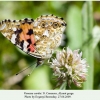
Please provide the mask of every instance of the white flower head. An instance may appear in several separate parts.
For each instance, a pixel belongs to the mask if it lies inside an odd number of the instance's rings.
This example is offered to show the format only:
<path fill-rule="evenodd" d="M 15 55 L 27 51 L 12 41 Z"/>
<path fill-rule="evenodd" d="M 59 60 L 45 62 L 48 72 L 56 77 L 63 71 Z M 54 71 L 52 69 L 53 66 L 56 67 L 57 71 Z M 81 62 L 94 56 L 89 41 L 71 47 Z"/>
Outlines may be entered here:
<path fill-rule="evenodd" d="M 54 71 L 54 75 L 58 77 L 60 80 L 61 81 L 68 81 L 66 82 L 70 85 L 71 82 L 75 84 L 76 86 L 81 87 L 81 85 L 86 79 L 87 73 L 86 75 L 87 71 L 87 67 L 88 67 L 86 60 L 81 58 L 82 57 L 82 53 L 83 52 L 79 53 L 78 54 L 79 50 L 76 50 L 72 51 L 68 46 L 66 51 L 64 48 L 62 51 L 58 51 L 56 54 L 56 58 L 52 59 L 53 60 L 49 63 L 51 63 L 51 67 L 53 70 Z"/>

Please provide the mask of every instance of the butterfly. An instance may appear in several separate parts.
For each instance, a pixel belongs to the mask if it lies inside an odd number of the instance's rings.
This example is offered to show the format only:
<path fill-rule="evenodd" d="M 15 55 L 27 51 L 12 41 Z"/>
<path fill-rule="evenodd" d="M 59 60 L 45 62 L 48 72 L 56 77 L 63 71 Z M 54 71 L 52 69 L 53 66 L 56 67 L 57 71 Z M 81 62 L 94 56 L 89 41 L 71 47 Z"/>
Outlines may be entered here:
<path fill-rule="evenodd" d="M 6 19 L 0 22 L 0 31 L 5 37 L 22 50 L 28 54 L 37 58 L 38 60 L 37 65 L 39 65 L 42 60 L 47 59 L 51 57 L 54 51 L 61 43 L 62 37 L 66 27 L 66 23 L 63 19 L 63 18 L 52 15 L 43 15 L 39 17 L 35 19 L 35 20 L 31 18 L 27 18 L 19 20 L 14 20 Z"/>

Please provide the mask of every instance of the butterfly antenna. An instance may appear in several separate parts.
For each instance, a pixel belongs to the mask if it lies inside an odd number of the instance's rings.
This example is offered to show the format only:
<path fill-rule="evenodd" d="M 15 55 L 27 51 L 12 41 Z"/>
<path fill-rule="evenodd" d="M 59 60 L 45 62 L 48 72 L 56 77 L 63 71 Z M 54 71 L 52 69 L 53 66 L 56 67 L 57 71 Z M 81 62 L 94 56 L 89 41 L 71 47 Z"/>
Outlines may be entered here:
<path fill-rule="evenodd" d="M 37 63 L 36 67 L 41 66 L 42 65 L 44 60 L 40 58 L 37 58 Z M 34 67 L 31 72 L 30 74 L 27 75 L 30 76 L 31 75 L 35 67 Z"/>
<path fill-rule="evenodd" d="M 29 66 L 22 70 L 15 74 L 17 75 L 23 72 L 31 67 L 35 64 L 37 63 L 35 62 L 33 63 Z M 36 66 L 33 68 L 34 69 Z M 32 71 L 33 71 L 33 70 L 32 69 Z M 31 73 L 32 73 L 32 72 L 31 71 Z"/>
<path fill-rule="evenodd" d="M 34 67 L 30 73 L 31 74 L 28 74 L 29 77 L 32 73 L 35 67 Z"/>

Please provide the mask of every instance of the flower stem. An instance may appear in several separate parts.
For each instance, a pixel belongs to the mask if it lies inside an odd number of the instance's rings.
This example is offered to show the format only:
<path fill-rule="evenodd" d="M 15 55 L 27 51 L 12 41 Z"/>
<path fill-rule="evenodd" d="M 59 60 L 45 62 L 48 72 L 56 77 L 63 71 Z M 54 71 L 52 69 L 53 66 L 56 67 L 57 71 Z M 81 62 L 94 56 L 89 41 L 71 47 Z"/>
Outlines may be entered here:
<path fill-rule="evenodd" d="M 93 44 L 91 40 L 92 40 L 91 35 L 92 37 L 93 22 L 93 9 L 92 2 L 90 1 L 88 1 L 84 3 L 83 7 L 82 11 L 83 10 L 82 14 L 82 18 L 83 24 L 82 22 L 83 26 L 83 43 L 85 43 L 84 47 L 83 48 L 83 54 L 89 64 L 90 68 L 89 66 L 88 71 L 87 75 L 88 73 L 87 80 L 84 84 L 84 87 L 82 88 L 87 89 L 93 89 L 93 75 L 94 65 L 93 58 L 94 60 L 93 55 L 93 49 L 92 44 Z"/>
<path fill-rule="evenodd" d="M 63 83 L 60 87 L 60 90 L 66 90 L 67 82 L 66 81 L 64 82 Z"/>

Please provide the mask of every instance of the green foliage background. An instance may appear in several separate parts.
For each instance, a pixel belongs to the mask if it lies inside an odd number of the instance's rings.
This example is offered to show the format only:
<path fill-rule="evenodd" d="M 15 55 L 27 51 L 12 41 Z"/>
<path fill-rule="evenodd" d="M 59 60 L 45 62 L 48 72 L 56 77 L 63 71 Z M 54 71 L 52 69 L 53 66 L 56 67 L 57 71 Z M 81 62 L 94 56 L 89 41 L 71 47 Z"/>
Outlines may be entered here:
<path fill-rule="evenodd" d="M 82 1 L 0 1 L 0 20 L 9 19 L 15 19 L 32 18 L 34 19 L 40 16 L 40 15 L 49 14 L 53 14 L 57 16 L 63 17 L 67 24 L 66 30 L 64 34 L 64 37 L 62 45 L 60 46 L 60 50 L 61 48 L 69 46 L 72 50 L 77 49 L 83 50 L 83 57 L 87 57 L 85 55 L 85 51 L 83 48 L 84 45 L 86 45 L 86 49 L 89 46 L 85 44 L 91 44 L 91 40 L 94 39 L 90 36 L 88 36 L 88 37 L 90 40 L 88 38 L 87 41 L 83 42 L 83 38 L 87 38 L 85 37 L 83 37 L 83 28 L 82 30 L 83 23 L 86 24 L 87 24 L 87 22 L 83 22 L 82 16 L 86 16 L 84 12 L 83 15 L 82 14 L 82 9 L 84 9 L 83 6 L 86 2 Z M 27 67 L 33 63 L 36 59 L 24 53 L 17 48 L 10 42 L 4 37 L 0 33 L 0 89 L 36 89 L 34 90 L 39 89 L 37 90 L 43 89 L 47 90 L 54 89 L 56 83 L 53 79 L 52 71 L 48 65 L 44 64 L 41 66 L 35 69 L 31 75 L 30 76 L 26 76 L 31 72 L 32 68 L 32 67 L 27 70 L 23 72 L 17 76 L 15 74 L 24 68 Z M 92 77 L 93 83 L 92 83 L 87 80 L 87 82 L 82 88 L 78 88 L 73 85 L 72 84 L 71 89 L 100 89 L 100 41 L 98 41 L 95 48 L 89 48 L 89 49 L 93 50 L 92 55 L 93 53 L 93 72 L 87 77 Z M 92 2 L 92 6 L 90 8 L 92 7 L 93 9 L 93 14 L 96 12 L 100 12 L 100 2 L 94 1 L 96 2 Z M 91 18 L 93 21 L 93 27 L 97 24 L 92 15 Z M 91 87 L 86 87 L 86 84 L 91 85 L 89 84 L 93 84 L 93 86 Z M 91 57 L 91 53 L 88 55 L 90 59 Z M 92 68 L 90 65 L 90 69 Z"/>

